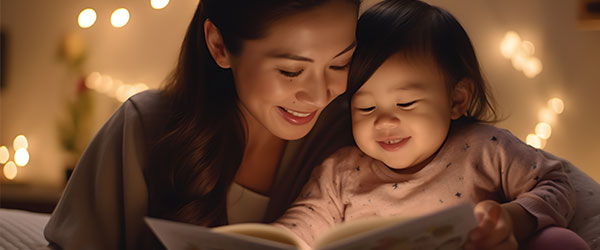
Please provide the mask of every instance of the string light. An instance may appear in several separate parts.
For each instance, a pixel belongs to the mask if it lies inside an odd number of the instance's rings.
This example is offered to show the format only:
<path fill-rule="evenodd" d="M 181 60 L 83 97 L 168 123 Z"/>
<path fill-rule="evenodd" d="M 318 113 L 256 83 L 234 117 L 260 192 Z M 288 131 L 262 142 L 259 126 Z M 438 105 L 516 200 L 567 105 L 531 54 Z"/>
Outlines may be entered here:
<path fill-rule="evenodd" d="M 526 138 L 526 142 L 529 146 L 530 145 L 535 148 L 541 148 L 542 146 L 542 140 L 537 135 L 533 134 L 528 134 L 528 135 Z"/>
<path fill-rule="evenodd" d="M 541 122 L 537 124 L 535 128 L 535 134 L 542 139 L 546 140 L 550 137 L 551 133 L 551 127 L 548 123 L 542 122 Z"/>
<path fill-rule="evenodd" d="M 152 8 L 157 9 L 162 9 L 166 7 L 168 5 L 169 1 L 170 0 L 150 0 Z"/>
<path fill-rule="evenodd" d="M 3 171 L 3 173 L 6 178 L 10 180 L 12 180 L 16 178 L 17 174 L 17 168 L 15 164 L 11 161 L 10 161 L 4 166 Z"/>
<path fill-rule="evenodd" d="M 549 124 L 553 124 L 554 123 L 556 114 L 551 110 L 548 108 L 543 108 L 539 110 L 538 115 L 538 120 L 541 122 L 545 122 Z"/>
<path fill-rule="evenodd" d="M 3 173 L 6 178 L 10 180 L 16 179 L 17 171 L 17 165 L 23 167 L 27 165 L 30 159 L 30 155 L 27 149 L 29 145 L 27 138 L 23 135 L 19 135 L 14 138 L 13 143 L 13 148 L 15 151 L 14 157 L 14 161 L 8 161 L 10 158 L 10 154 L 8 148 L 5 146 L 0 146 L 0 164 L 5 164 L 3 169 Z"/>
<path fill-rule="evenodd" d="M 548 105 L 552 111 L 553 111 L 557 114 L 561 114 L 564 110 L 564 102 L 559 98 L 553 98 L 548 101 Z"/>
<path fill-rule="evenodd" d="M 520 44 L 521 46 L 521 51 L 523 51 L 526 55 L 531 56 L 535 53 L 535 47 L 533 43 L 529 41 L 524 41 Z"/>
<path fill-rule="evenodd" d="M 14 157 L 16 165 L 20 166 L 21 167 L 26 166 L 29 161 L 29 154 L 26 148 L 18 148 L 20 149 L 16 150 Z"/>
<path fill-rule="evenodd" d="M 534 57 L 528 57 L 530 58 L 526 58 L 526 59 L 521 68 L 521 69 L 525 76 L 529 78 L 533 78 L 539 74 L 541 73 L 543 67 L 541 62 L 538 58 Z"/>
<path fill-rule="evenodd" d="M 118 8 L 112 13 L 111 18 L 111 22 L 112 26 L 116 28 L 120 28 L 126 25 L 130 19 L 130 15 L 128 10 L 124 8 Z"/>
<path fill-rule="evenodd" d="M 541 73 L 543 67 L 542 63 L 538 58 L 534 56 L 535 51 L 535 47 L 533 43 L 529 41 L 523 41 L 517 33 L 513 31 L 508 31 L 501 42 L 500 47 L 500 51 L 503 57 L 510 59 L 513 67 L 517 70 L 523 72 L 526 77 L 530 78 L 534 78 Z"/>
<path fill-rule="evenodd" d="M 13 141 L 13 149 L 17 150 L 21 148 L 28 148 L 28 143 L 27 138 L 23 135 L 19 135 L 15 137 Z"/>
<path fill-rule="evenodd" d="M 520 37 L 516 32 L 512 31 L 508 31 L 505 35 L 501 43 L 500 49 L 503 56 L 508 59 L 513 57 L 514 55 L 521 43 L 521 41 Z"/>
<path fill-rule="evenodd" d="M 85 85 L 89 88 L 96 91 L 104 94 L 108 96 L 116 99 L 121 102 L 124 102 L 132 96 L 138 93 L 150 89 L 147 85 L 143 83 L 127 84 L 120 80 L 114 78 L 108 75 L 103 75 L 98 72 L 94 72 L 89 74 L 86 78 Z"/>
<path fill-rule="evenodd" d="M 5 164 L 8 160 L 10 156 L 9 153 L 8 148 L 5 146 L 0 146 L 0 164 Z"/>
<path fill-rule="evenodd" d="M 546 144 L 552 133 L 552 128 L 550 124 L 554 122 L 557 114 L 561 114 L 564 109 L 564 102 L 559 98 L 551 98 L 547 103 L 547 107 L 541 109 L 538 114 L 538 117 L 540 121 L 535 128 L 535 134 L 529 134 L 526 138 L 526 143 L 536 148 L 544 148 Z"/>
<path fill-rule="evenodd" d="M 81 28 L 88 28 L 92 26 L 95 22 L 97 17 L 96 13 L 93 9 L 89 8 L 87 8 L 80 12 L 79 16 L 78 17 L 78 23 Z"/>

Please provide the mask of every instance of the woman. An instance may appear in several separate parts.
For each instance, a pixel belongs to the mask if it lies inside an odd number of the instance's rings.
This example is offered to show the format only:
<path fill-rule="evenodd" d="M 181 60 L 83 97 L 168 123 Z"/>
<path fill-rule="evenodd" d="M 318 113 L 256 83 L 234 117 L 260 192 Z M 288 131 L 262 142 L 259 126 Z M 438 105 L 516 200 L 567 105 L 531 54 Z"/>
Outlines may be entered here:
<path fill-rule="evenodd" d="M 43 233 L 52 246 L 67 249 L 124 249 L 156 247 L 160 245 L 142 221 L 144 216 L 157 217 L 210 226 L 249 221 L 269 221 L 278 217 L 296 196 L 311 170 L 303 166 L 315 166 L 321 155 L 306 155 L 307 152 L 331 153 L 314 146 L 314 141 L 329 140 L 318 134 L 296 146 L 287 141 L 303 138 L 311 130 L 326 105 L 345 91 L 348 67 L 354 47 L 354 35 L 359 0 L 265 0 L 259 1 L 203 0 L 199 4 L 184 39 L 178 63 L 173 75 L 162 90 L 145 92 L 135 96 L 122 105 L 96 136 L 80 160 L 63 195 Z"/>

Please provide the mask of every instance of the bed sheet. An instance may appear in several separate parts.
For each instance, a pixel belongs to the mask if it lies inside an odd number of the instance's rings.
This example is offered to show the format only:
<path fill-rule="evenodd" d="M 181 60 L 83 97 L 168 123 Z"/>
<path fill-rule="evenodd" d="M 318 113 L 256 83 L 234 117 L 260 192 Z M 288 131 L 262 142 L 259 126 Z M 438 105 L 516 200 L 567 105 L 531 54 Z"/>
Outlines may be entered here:
<path fill-rule="evenodd" d="M 0 209 L 0 249 L 5 250 L 19 250 L 42 249 L 51 249 L 47 247 L 48 243 L 43 236 L 43 230 L 50 217 L 50 214 L 39 213 L 35 213 L 22 210 L 4 209 Z"/>

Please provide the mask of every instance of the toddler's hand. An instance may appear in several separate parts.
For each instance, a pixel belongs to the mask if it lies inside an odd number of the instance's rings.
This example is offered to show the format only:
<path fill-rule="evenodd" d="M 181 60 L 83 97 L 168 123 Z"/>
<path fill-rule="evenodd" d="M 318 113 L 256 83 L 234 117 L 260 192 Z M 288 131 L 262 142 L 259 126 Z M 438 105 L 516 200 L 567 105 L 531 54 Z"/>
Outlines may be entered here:
<path fill-rule="evenodd" d="M 477 228 L 472 230 L 465 245 L 465 249 L 469 250 L 478 249 L 495 249 L 501 250 L 517 249 L 518 245 L 513 232 L 513 222 L 508 212 L 497 202 L 491 200 L 487 200 L 475 204 L 474 212 L 479 224 Z"/>

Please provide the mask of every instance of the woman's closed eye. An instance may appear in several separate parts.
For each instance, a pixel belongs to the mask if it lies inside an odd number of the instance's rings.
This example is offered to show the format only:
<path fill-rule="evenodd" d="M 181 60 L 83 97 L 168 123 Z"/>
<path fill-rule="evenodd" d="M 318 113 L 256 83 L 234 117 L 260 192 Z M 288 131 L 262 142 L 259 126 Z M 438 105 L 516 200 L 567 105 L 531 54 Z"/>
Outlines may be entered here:
<path fill-rule="evenodd" d="M 333 65 L 329 67 L 330 69 L 337 70 L 347 70 L 349 68 L 350 62 L 346 63 L 345 65 L 337 66 Z"/>
<path fill-rule="evenodd" d="M 293 78 L 299 76 L 304 70 L 305 69 L 301 69 L 297 71 L 289 72 L 291 71 L 281 70 L 280 68 L 279 73 L 286 77 Z"/>
<path fill-rule="evenodd" d="M 413 102 L 403 103 L 399 103 L 396 105 L 403 108 L 407 108 L 411 106 L 417 102 L 415 101 L 411 101 Z"/>

